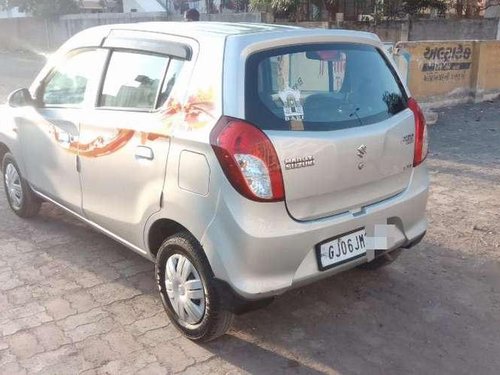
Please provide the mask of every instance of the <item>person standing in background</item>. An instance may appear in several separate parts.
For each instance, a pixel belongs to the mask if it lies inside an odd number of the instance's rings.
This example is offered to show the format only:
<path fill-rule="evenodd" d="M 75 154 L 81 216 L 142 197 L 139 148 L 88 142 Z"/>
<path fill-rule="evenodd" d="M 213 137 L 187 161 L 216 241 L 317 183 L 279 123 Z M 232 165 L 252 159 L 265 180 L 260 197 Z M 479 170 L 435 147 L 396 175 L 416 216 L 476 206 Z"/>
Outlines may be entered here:
<path fill-rule="evenodd" d="M 196 9 L 192 8 L 193 9 L 189 9 L 185 12 L 184 17 L 185 21 L 188 22 L 199 21 L 200 17 L 200 14 Z"/>

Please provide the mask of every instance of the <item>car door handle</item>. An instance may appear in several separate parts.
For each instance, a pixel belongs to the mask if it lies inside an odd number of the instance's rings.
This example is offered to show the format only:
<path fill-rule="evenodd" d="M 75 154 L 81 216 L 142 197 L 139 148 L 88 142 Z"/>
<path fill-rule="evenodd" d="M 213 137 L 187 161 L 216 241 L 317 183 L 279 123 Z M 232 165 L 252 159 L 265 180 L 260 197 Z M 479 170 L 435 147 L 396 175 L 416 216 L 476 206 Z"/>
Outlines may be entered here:
<path fill-rule="evenodd" d="M 137 160 L 143 159 L 148 160 L 153 160 L 154 158 L 154 153 L 152 149 L 148 147 L 144 146 L 137 146 L 135 154 L 136 161 Z"/>

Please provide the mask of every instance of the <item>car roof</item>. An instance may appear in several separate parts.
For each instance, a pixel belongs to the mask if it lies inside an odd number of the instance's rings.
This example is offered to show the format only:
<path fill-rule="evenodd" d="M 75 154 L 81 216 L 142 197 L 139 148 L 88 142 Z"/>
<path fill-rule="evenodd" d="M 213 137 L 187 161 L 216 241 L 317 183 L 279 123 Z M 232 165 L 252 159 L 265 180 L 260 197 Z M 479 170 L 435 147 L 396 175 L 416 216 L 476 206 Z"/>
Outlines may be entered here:
<path fill-rule="evenodd" d="M 69 40 L 65 47 L 72 48 L 83 45 L 100 45 L 103 39 L 107 37 L 112 30 L 120 30 L 150 32 L 191 38 L 199 41 L 209 39 L 224 39 L 228 38 L 240 40 L 244 44 L 250 44 L 254 41 L 270 39 L 278 40 L 282 39 L 306 37 L 333 37 L 338 40 L 344 38 L 352 40 L 365 41 L 371 44 L 380 43 L 380 39 L 374 34 L 360 31 L 333 29 L 305 28 L 301 27 L 258 23 L 234 23 L 212 22 L 145 22 L 142 23 L 118 24 L 99 26 L 85 30 Z"/>
<path fill-rule="evenodd" d="M 280 25 L 257 23 L 236 23 L 214 22 L 144 22 L 146 23 L 129 24 L 128 26 L 133 29 L 138 30 L 167 33 L 193 37 L 193 38 L 210 35 L 216 37 L 223 37 L 259 33 L 267 33 L 275 31 L 304 30 L 300 27 Z M 115 25 L 119 27 L 122 25 Z"/>
<path fill-rule="evenodd" d="M 224 38 L 229 37 L 243 37 L 247 38 L 257 34 L 263 34 L 276 35 L 280 34 L 284 37 L 300 35 L 308 36 L 321 35 L 330 35 L 338 37 L 352 37 L 363 38 L 377 41 L 381 41 L 375 34 L 367 32 L 339 29 L 309 28 L 287 25 L 283 25 L 259 23 L 235 23 L 213 22 L 148 22 L 127 25 L 132 29 L 137 30 L 165 33 L 191 37 L 197 39 L 208 36 Z M 123 27 L 122 25 L 116 25 L 117 29 Z"/>

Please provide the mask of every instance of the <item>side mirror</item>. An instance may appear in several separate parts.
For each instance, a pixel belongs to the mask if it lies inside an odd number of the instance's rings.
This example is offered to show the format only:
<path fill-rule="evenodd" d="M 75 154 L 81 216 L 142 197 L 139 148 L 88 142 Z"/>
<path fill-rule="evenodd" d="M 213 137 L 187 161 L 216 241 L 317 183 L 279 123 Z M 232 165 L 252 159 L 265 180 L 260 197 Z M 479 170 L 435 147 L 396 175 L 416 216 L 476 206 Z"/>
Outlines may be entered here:
<path fill-rule="evenodd" d="M 35 102 L 30 93 L 28 89 L 24 88 L 15 91 L 10 94 L 8 98 L 8 105 L 11 107 L 15 107 L 34 106 Z"/>

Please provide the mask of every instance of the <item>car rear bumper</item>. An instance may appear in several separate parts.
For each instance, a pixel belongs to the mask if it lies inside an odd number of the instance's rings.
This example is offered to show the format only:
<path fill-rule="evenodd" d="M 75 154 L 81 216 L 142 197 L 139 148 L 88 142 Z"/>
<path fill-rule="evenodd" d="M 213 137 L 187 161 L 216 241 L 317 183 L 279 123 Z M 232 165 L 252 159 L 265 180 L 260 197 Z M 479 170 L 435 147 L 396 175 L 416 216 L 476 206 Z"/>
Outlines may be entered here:
<path fill-rule="evenodd" d="M 216 279 L 216 285 L 219 295 L 225 296 L 223 301 L 225 309 L 229 310 L 238 315 L 239 315 L 258 309 L 263 308 L 273 302 L 274 296 L 262 298 L 257 300 L 243 297 L 237 293 L 235 291 L 228 283 L 222 280 Z M 422 240 L 425 235 L 425 231 L 424 233 L 415 239 L 416 240 L 408 241 L 402 248 L 408 249 L 418 244 Z M 391 254 L 397 250 L 393 249 L 392 250 L 382 251 L 375 250 L 375 257 L 386 255 L 387 253 Z"/>
<path fill-rule="evenodd" d="M 255 203 L 241 197 L 233 189 L 221 192 L 216 216 L 207 229 L 201 241 L 209 259 L 216 278 L 226 283 L 237 295 L 246 300 L 259 300 L 280 294 L 287 290 L 333 275 L 374 259 L 376 251 L 368 250 L 366 256 L 324 271 L 319 270 L 315 249 L 315 245 L 324 240 L 362 227 L 366 228 L 368 236 L 377 225 L 392 224 L 394 228 L 386 243 L 386 249 L 391 250 L 401 247 L 409 247 L 422 238 L 428 225 L 425 216 L 429 182 L 428 172 L 425 163 L 414 169 L 408 187 L 396 196 L 366 207 L 361 212 L 353 213 L 349 212 L 322 219 L 305 222 L 294 221 L 289 215 L 284 203 Z"/>

